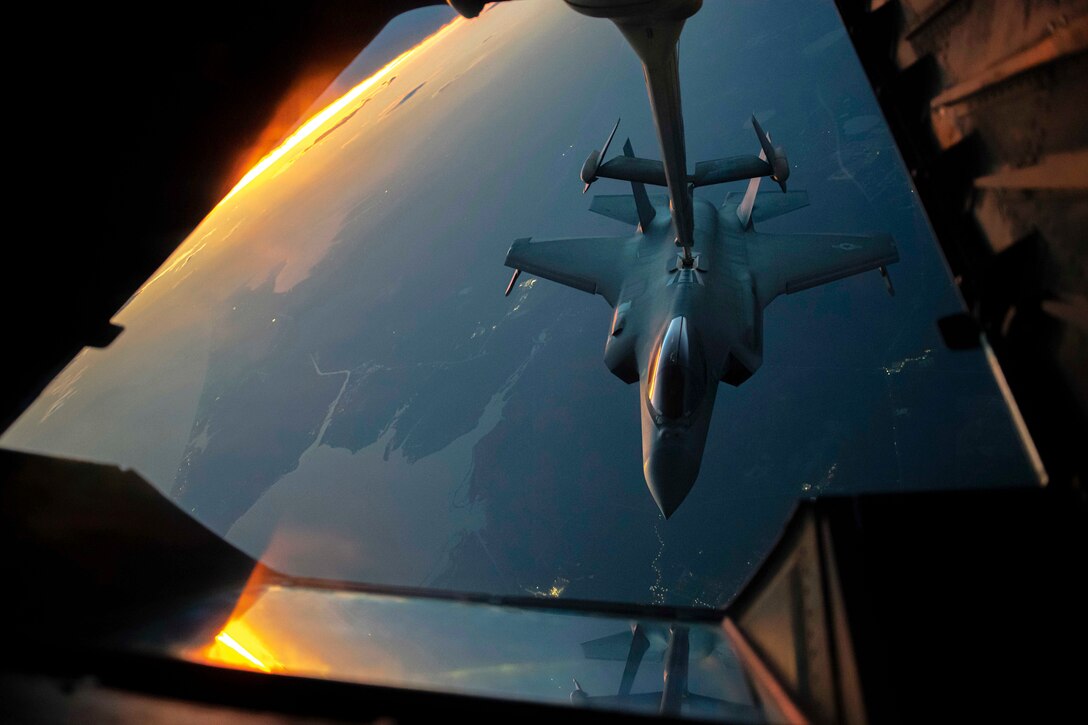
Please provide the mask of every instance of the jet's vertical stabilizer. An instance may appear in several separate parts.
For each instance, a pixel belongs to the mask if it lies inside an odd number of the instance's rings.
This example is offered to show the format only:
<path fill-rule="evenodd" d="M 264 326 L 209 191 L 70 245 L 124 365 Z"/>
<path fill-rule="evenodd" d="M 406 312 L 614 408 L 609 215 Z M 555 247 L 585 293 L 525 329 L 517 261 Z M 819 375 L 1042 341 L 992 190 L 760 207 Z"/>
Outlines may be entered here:
<path fill-rule="evenodd" d="M 737 208 L 737 214 L 741 227 L 745 229 L 750 228 L 751 215 L 762 177 L 757 176 L 750 179 L 744 195 Z M 759 156 L 760 159 L 766 161 L 766 156 L 765 151 L 761 149 Z"/>
<path fill-rule="evenodd" d="M 631 183 L 634 199 L 639 221 L 639 225 L 642 230 L 646 230 L 656 215 L 656 211 L 650 200 L 644 184 L 642 182 L 632 181 Z M 626 139 L 623 149 L 624 155 L 629 158 L 635 158 L 632 145 L 630 139 Z"/>

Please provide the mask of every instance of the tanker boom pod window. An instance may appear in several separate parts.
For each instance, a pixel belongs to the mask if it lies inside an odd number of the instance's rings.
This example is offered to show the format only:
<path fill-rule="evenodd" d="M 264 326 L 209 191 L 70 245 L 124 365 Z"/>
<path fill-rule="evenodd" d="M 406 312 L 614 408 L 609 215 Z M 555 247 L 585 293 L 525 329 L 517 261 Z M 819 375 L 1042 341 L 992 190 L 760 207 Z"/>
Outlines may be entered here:
<path fill-rule="evenodd" d="M 693 332 L 684 317 L 676 317 L 670 322 L 659 349 L 648 389 L 651 404 L 656 412 L 666 418 L 675 420 L 691 415 L 699 405 L 706 387 L 703 359 L 692 346 Z"/>
<path fill-rule="evenodd" d="M 525 597 L 565 612 L 593 600 L 632 617 L 714 617 L 752 576 L 800 497 L 1038 485 L 1034 459 L 990 350 L 949 349 L 935 335 L 934 320 L 967 313 L 833 0 L 708 1 L 682 27 L 683 59 L 672 84 L 674 19 L 653 23 L 675 186 L 727 177 L 721 186 L 696 188 L 691 201 L 694 268 L 684 269 L 642 57 L 610 20 L 585 17 L 570 7 L 695 7 L 697 0 L 560 0 L 489 3 L 479 19 L 465 20 L 443 4 L 416 9 L 390 21 L 251 178 L 211 212 L 110 320 L 125 330 L 113 345 L 81 351 L 0 438 L 0 455 L 68 459 L 41 476 L 79 476 L 72 495 L 87 493 L 100 515 L 107 486 L 99 465 L 139 472 L 172 507 L 267 569 L 392 593 L 385 631 L 338 594 L 327 610 L 304 592 L 210 605 L 207 632 L 183 604 L 126 609 L 99 623 L 112 628 L 129 609 L 157 642 L 203 637 L 198 649 L 261 670 L 232 643 L 276 673 L 566 704 L 576 699 L 612 708 L 622 683 L 629 706 L 659 711 L 670 631 L 644 628 L 651 642 L 636 678 L 627 616 L 521 630 L 468 614 L 471 626 L 428 606 L 417 611 L 407 593 L 423 587 L 458 597 Z M 753 722 L 745 711 L 701 700 L 729 643 L 690 634 L 687 674 L 669 665 L 685 714 Z M 49 641 L 66 645 L 48 661 L 67 665 L 69 644 L 58 632 L 102 619 L 84 606 L 68 611 L 27 586 L 16 605 L 38 611 Z M 767 174 L 751 111 L 774 144 L 795 149 L 787 194 Z M 594 197 L 581 196 L 584 154 L 595 148 Z M 807 669 L 808 682 L 837 682 L 837 667 Z M 235 37 L 217 18 L 206 40 Z M 753 704 L 744 683 L 721 695 Z M 896 274 L 891 298 L 878 269 Z"/>

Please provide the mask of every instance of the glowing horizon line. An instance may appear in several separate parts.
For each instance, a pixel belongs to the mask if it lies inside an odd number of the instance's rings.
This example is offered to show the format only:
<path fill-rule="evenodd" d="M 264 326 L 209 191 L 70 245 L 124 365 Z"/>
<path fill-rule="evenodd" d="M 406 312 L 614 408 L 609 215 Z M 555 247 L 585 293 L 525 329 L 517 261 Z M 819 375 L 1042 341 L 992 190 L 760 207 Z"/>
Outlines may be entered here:
<path fill-rule="evenodd" d="M 247 186 L 260 175 L 352 102 L 414 54 L 460 23 L 463 18 L 455 18 L 413 47 L 405 51 L 372 75 L 359 83 L 346 93 L 313 116 L 291 134 L 277 147 L 267 154 L 251 168 L 221 200 L 216 206 L 221 205 Z"/>
<path fill-rule="evenodd" d="M 223 630 L 214 639 L 228 647 L 244 658 L 260 670 L 270 673 L 271 669 L 251 653 L 232 637 Z"/>

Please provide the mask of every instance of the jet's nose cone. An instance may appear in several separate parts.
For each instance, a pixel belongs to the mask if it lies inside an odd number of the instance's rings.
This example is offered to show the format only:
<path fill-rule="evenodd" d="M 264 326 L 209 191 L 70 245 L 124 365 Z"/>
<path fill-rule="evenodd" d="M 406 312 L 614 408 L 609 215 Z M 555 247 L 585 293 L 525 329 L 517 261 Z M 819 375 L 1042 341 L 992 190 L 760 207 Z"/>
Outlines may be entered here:
<path fill-rule="evenodd" d="M 683 445 L 663 441 L 655 445 L 649 456 L 644 462 L 644 473 L 649 490 L 659 508 L 666 519 L 670 518 L 689 493 L 699 473 L 699 456 L 691 454 Z"/>

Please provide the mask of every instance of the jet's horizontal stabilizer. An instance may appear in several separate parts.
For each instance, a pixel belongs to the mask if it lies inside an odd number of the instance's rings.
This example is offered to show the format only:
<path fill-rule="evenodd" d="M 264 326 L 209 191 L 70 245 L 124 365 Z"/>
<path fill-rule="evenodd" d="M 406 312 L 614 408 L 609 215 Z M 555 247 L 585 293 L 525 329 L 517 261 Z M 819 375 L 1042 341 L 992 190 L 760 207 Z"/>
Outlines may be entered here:
<path fill-rule="evenodd" d="M 647 196 L 646 202 L 650 211 L 645 220 L 641 218 L 638 201 L 634 195 L 598 195 L 593 197 L 589 210 L 600 215 L 633 225 L 642 225 L 645 230 L 654 217 L 653 204 L 667 206 L 667 197 L 661 195 Z"/>
<path fill-rule="evenodd" d="M 774 171 L 768 162 L 754 155 L 742 155 L 695 163 L 695 172 L 691 179 L 691 183 L 697 187 L 771 175 Z"/>
<path fill-rule="evenodd" d="M 637 207 L 633 195 L 595 195 L 592 200 L 589 211 L 632 225 L 640 224 Z"/>
<path fill-rule="evenodd" d="M 802 190 L 783 193 L 770 191 L 757 193 L 750 217 L 752 222 L 759 222 L 786 214 L 809 205 L 809 201 L 807 191 Z M 740 205 L 746 192 L 733 191 L 726 194 L 725 205 L 733 204 Z"/>
<path fill-rule="evenodd" d="M 592 294 L 601 294 L 611 306 L 615 306 L 623 280 L 626 237 L 597 237 L 542 240 L 523 238 L 515 241 L 508 252 L 505 262 L 506 267 L 519 269 L 526 274 L 550 280 Z"/>

